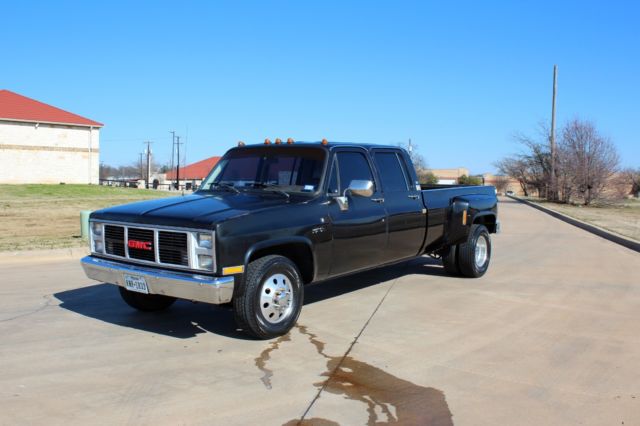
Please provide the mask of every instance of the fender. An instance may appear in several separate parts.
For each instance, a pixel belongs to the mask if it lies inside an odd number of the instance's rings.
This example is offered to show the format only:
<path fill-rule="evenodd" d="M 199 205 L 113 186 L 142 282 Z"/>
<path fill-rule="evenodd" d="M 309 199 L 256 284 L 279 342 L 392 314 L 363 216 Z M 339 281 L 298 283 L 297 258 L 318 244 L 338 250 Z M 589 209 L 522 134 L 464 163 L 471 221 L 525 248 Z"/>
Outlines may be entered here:
<path fill-rule="evenodd" d="M 308 247 L 312 256 L 313 270 L 313 274 L 312 281 L 314 281 L 317 275 L 317 269 L 316 254 L 312 243 L 308 238 L 301 236 L 292 236 L 288 237 L 268 240 L 256 243 L 250 247 L 245 254 L 244 261 L 244 270 L 246 271 L 251 257 L 255 252 L 273 247 L 290 244 L 303 244 Z"/>

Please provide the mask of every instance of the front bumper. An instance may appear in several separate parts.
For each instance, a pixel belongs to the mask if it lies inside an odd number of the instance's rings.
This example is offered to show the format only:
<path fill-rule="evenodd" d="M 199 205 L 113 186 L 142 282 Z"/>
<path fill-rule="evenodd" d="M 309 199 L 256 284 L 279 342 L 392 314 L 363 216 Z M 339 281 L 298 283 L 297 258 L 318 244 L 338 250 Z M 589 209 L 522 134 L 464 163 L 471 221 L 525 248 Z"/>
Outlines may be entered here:
<path fill-rule="evenodd" d="M 232 298 L 234 286 L 234 280 L 233 276 L 223 277 L 214 277 L 189 273 L 167 271 L 151 268 L 120 263 L 91 256 L 87 256 L 80 260 L 85 273 L 91 279 L 124 287 L 124 274 L 129 274 L 144 277 L 147 283 L 149 293 L 170 296 L 183 299 L 216 304 L 229 303 Z"/>

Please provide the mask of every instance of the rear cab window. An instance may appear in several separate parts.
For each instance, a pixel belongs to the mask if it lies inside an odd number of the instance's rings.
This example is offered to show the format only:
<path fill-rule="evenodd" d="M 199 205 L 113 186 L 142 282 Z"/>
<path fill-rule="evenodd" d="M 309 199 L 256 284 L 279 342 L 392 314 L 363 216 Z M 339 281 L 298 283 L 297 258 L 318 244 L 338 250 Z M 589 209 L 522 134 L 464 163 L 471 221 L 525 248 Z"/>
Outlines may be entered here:
<path fill-rule="evenodd" d="M 405 192 L 409 190 L 408 178 L 405 170 L 397 153 L 389 151 L 378 151 L 374 153 L 374 160 L 380 176 L 382 189 L 385 192 Z"/>

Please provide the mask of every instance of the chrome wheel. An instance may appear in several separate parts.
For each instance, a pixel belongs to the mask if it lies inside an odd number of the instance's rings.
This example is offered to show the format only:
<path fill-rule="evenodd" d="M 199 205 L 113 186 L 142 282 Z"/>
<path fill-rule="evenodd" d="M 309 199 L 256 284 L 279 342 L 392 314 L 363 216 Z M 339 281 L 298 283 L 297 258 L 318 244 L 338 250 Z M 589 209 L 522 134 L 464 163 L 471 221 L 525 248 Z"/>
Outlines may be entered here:
<path fill-rule="evenodd" d="M 488 256 L 488 243 L 485 235 L 480 235 L 476 241 L 475 252 L 475 263 L 478 268 L 482 268 L 487 260 Z"/>
<path fill-rule="evenodd" d="M 261 312 L 266 321 L 272 324 L 276 324 L 288 317 L 292 310 L 292 288 L 290 280 L 285 274 L 274 274 L 265 279 L 261 287 L 260 296 L 260 306 Z"/>

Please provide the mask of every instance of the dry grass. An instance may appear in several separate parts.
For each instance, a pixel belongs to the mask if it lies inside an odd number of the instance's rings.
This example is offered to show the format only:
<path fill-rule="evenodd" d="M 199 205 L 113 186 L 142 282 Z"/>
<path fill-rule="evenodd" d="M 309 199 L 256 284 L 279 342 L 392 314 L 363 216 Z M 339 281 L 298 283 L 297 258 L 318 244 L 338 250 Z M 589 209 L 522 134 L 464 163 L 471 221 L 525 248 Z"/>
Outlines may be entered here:
<path fill-rule="evenodd" d="M 77 185 L 0 185 L 0 251 L 7 251 L 81 246 L 87 243 L 80 238 L 80 210 L 95 210 L 115 205 L 156 198 L 166 197 L 176 195 L 170 192 L 127 188 L 117 188 L 101 186 Z"/>
<path fill-rule="evenodd" d="M 635 240 L 640 242 L 640 200 L 633 199 L 618 203 L 599 206 L 588 207 L 564 204 L 546 202 L 530 199 L 533 201 L 541 204 L 548 208 L 615 233 Z"/>

